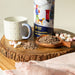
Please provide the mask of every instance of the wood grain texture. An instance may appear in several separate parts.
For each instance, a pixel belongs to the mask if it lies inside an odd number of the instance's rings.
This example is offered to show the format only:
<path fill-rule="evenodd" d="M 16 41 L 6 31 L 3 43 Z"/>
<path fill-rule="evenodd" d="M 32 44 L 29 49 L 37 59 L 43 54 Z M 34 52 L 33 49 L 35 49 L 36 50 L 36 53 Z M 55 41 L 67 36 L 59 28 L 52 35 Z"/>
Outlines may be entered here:
<path fill-rule="evenodd" d="M 0 53 L 0 68 L 3 70 L 8 70 L 15 69 L 15 61 L 10 59 L 9 59 Z"/>
<path fill-rule="evenodd" d="M 31 57 L 31 60 L 35 59 L 35 57 L 37 57 L 37 59 L 36 60 L 40 60 L 40 58 L 42 58 L 42 60 L 45 60 L 45 59 L 50 59 L 50 58 L 56 57 L 56 56 L 59 56 L 67 53 L 75 51 L 75 48 L 55 48 L 55 49 L 41 48 L 37 51 L 39 55 L 36 55 L 35 51 L 34 52 L 29 51 L 29 54 L 30 52 L 35 54 L 29 57 Z M 0 68 L 2 68 L 3 70 L 7 70 L 7 69 L 15 69 L 15 61 L 11 59 L 9 59 L 10 58 L 9 55 L 11 54 L 9 52 L 7 57 L 4 56 L 5 55 L 4 53 L 6 52 L 3 53 L 2 49 L 3 50 L 3 48 L 0 47 L 0 51 L 1 51 L 1 53 L 0 53 Z M 72 33 L 64 30 L 61 30 L 61 29 L 55 29 L 55 32 L 60 32 L 61 33 L 62 32 L 70 33 L 72 36 L 75 36 L 75 34 Z M 22 55 L 22 57 L 24 57 L 24 61 L 27 59 L 28 60 L 28 58 L 29 58 L 28 56 L 25 57 Z M 45 50 L 44 54 L 41 56 L 40 52 L 42 52 L 43 50 Z M 22 51 L 22 54 L 26 55 Z M 16 57 L 16 60 L 18 60 L 18 57 Z M 4 55 L 1 54 L 2 52 Z M 14 54 L 13 57 L 14 57 Z M 48 51 L 50 51 L 48 52 Z M 15 59 L 13 58 L 13 59 Z M 32 39 L 32 38 L 31 38 Z M 1 45 L 1 44 L 0 44 Z M 18 51 L 17 51 L 18 52 Z M 18 54 L 19 55 L 19 54 Z M 36 56 L 35 55 L 36 55 Z M 8 57 L 8 58 L 7 58 Z M 23 61 L 23 60 L 22 61 Z"/>
<path fill-rule="evenodd" d="M 32 60 L 42 61 L 45 60 L 53 58 L 67 53 L 72 52 L 73 52 L 75 48 L 59 47 L 60 48 L 49 48 L 41 47 L 37 46 L 39 47 L 33 50 L 29 49 L 24 49 L 23 47 L 15 48 L 9 45 L 9 40 L 6 39 L 4 35 L 1 40 L 1 46 L 0 44 L 1 49 L 0 52 L 5 56 L 16 61 L 20 61 L 25 62 Z M 30 42 L 31 42 L 31 40 L 27 40 Z M 24 43 L 26 40 L 23 40 Z"/>

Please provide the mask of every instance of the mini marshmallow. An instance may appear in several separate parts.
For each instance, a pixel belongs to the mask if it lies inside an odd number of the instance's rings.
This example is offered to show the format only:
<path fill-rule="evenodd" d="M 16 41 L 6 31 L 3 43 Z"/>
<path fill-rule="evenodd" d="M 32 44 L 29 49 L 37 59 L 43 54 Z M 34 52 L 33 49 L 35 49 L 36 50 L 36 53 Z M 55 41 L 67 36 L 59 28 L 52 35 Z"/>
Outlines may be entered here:
<path fill-rule="evenodd" d="M 71 37 L 70 40 L 71 43 L 73 41 Z"/>
<path fill-rule="evenodd" d="M 72 41 L 75 41 L 75 37 L 71 38 L 74 40 Z"/>
<path fill-rule="evenodd" d="M 69 34 L 67 34 L 67 37 L 70 38 L 72 36 Z"/>
<path fill-rule="evenodd" d="M 55 36 L 59 37 L 59 34 L 56 33 Z"/>
<path fill-rule="evenodd" d="M 64 34 L 62 33 L 61 32 L 60 37 L 64 37 Z"/>
<path fill-rule="evenodd" d="M 23 43 L 21 42 L 16 43 L 19 45 L 20 45 Z"/>
<path fill-rule="evenodd" d="M 9 44 L 12 45 L 12 43 L 13 42 L 9 41 Z"/>
<path fill-rule="evenodd" d="M 59 37 L 63 40 L 65 40 L 65 37 Z"/>
<path fill-rule="evenodd" d="M 69 42 L 69 39 L 64 40 L 68 42 Z"/>
<path fill-rule="evenodd" d="M 63 33 L 65 38 L 67 37 L 67 33 Z"/>
<path fill-rule="evenodd" d="M 16 42 L 14 41 L 9 41 L 9 44 L 12 45 L 16 44 Z"/>
<path fill-rule="evenodd" d="M 67 38 L 65 41 L 70 42 L 68 41 L 72 41 L 72 38 Z"/>
<path fill-rule="evenodd" d="M 13 40 L 12 44 L 14 45 L 15 43 Z"/>
<path fill-rule="evenodd" d="M 17 48 L 18 45 L 16 44 L 14 44 L 14 48 Z"/>
<path fill-rule="evenodd" d="M 15 48 L 19 47 L 22 43 L 23 42 L 19 42 L 16 44 L 14 44 L 14 48 Z"/>

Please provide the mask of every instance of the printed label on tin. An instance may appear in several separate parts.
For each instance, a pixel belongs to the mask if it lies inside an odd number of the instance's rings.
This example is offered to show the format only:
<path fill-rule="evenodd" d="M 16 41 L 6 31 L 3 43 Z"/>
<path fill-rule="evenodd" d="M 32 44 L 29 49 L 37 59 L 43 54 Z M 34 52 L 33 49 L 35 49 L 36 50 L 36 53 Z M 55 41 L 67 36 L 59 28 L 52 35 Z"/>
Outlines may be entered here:
<path fill-rule="evenodd" d="M 53 27 L 54 13 L 54 0 L 34 0 L 34 34 L 37 38 L 38 37 L 44 34 L 53 34 Z"/>
<path fill-rule="evenodd" d="M 54 32 L 53 28 L 49 27 L 45 27 L 35 24 L 33 25 L 35 25 L 34 28 L 34 36 L 38 37 L 44 34 L 50 34 L 51 33 L 52 35 L 53 30 Z"/>
<path fill-rule="evenodd" d="M 34 0 L 34 23 L 41 26 L 48 27 L 53 27 L 53 23 L 54 15 L 54 0 Z"/>

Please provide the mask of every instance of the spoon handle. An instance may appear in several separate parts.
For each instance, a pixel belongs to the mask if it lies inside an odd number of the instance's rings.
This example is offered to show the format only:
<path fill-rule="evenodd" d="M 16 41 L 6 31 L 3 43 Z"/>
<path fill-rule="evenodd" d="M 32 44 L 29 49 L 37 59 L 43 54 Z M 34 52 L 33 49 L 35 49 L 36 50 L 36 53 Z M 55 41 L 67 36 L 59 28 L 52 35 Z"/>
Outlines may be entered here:
<path fill-rule="evenodd" d="M 70 42 L 62 41 L 62 45 L 66 47 L 71 48 L 72 42 Z"/>

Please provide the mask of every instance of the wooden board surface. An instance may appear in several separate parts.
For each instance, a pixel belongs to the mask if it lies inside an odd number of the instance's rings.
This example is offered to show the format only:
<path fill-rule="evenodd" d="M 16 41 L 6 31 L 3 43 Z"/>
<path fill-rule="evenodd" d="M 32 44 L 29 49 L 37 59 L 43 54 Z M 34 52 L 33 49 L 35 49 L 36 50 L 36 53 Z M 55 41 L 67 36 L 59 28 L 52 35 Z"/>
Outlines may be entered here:
<path fill-rule="evenodd" d="M 15 61 L 6 57 L 0 53 L 0 68 L 4 70 L 11 69 L 15 69 Z M 58 29 L 54 30 L 57 32 L 66 32 L 72 34 L 74 37 L 75 34 L 62 30 Z"/>
<path fill-rule="evenodd" d="M 8 70 L 15 69 L 15 61 L 11 59 L 9 59 L 0 53 L 0 68 L 3 70 Z"/>

